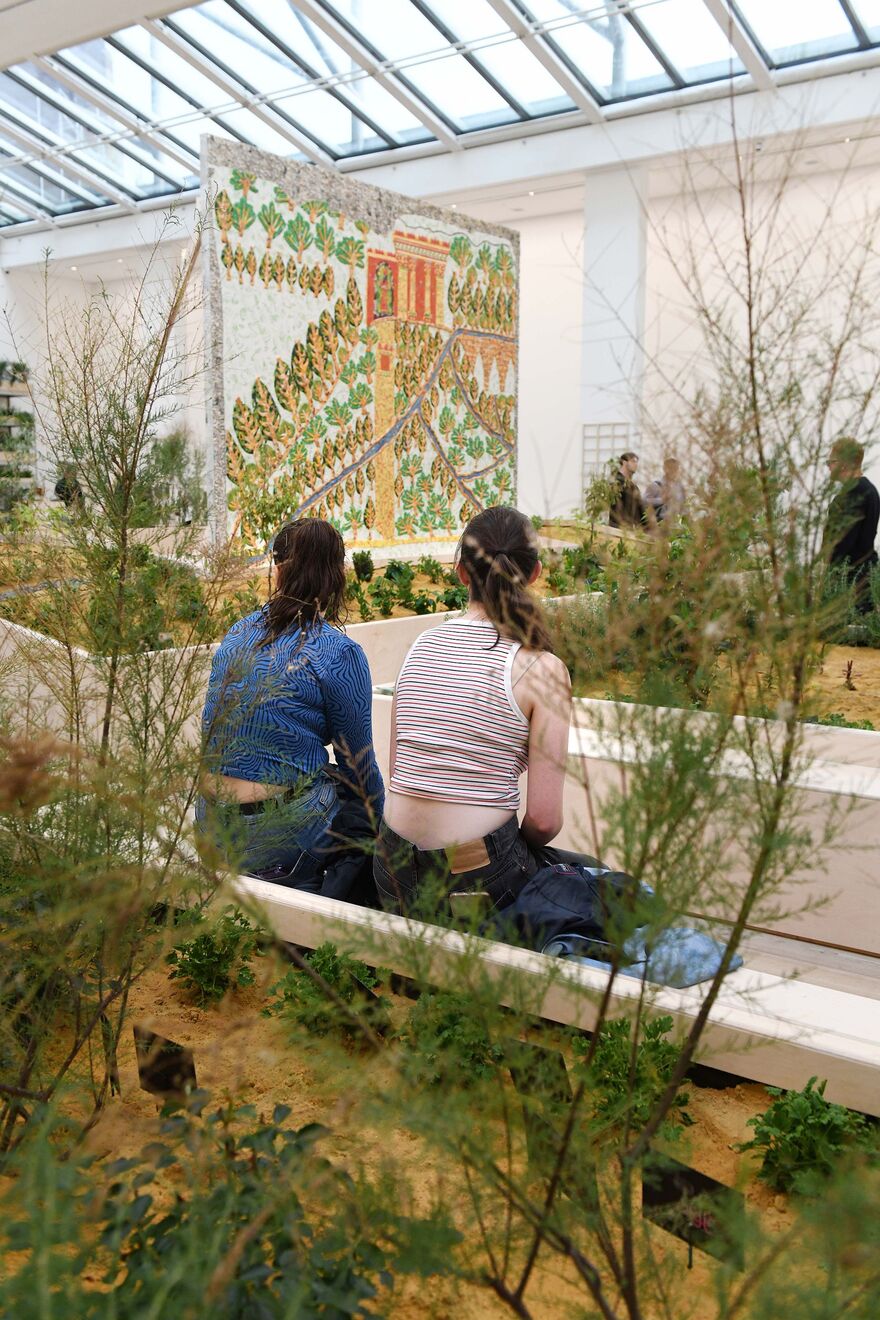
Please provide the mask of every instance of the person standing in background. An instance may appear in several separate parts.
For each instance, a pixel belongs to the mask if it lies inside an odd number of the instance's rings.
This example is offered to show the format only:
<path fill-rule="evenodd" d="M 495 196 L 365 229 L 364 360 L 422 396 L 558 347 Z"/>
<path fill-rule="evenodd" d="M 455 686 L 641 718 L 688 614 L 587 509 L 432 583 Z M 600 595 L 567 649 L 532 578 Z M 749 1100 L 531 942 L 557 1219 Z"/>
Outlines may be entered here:
<path fill-rule="evenodd" d="M 614 476 L 617 487 L 617 492 L 609 510 L 609 522 L 612 527 L 623 528 L 643 528 L 646 522 L 646 510 L 638 487 L 633 479 L 639 464 L 639 456 L 630 450 L 621 455 L 618 469 Z"/>
<path fill-rule="evenodd" d="M 657 522 L 676 522 L 683 514 L 686 500 L 685 489 L 680 477 L 680 463 L 675 457 L 666 457 L 663 462 L 663 476 L 650 483 L 645 492 L 644 501 L 647 508 L 652 511 Z"/>
<path fill-rule="evenodd" d="M 829 504 L 824 541 L 830 565 L 841 567 L 854 591 L 857 608 L 862 613 L 868 613 L 873 607 L 870 589 L 870 573 L 879 561 L 874 547 L 880 515 L 880 495 L 871 481 L 863 475 L 864 447 L 851 437 L 841 437 L 832 445 L 827 464 L 832 482 L 842 485 Z"/>

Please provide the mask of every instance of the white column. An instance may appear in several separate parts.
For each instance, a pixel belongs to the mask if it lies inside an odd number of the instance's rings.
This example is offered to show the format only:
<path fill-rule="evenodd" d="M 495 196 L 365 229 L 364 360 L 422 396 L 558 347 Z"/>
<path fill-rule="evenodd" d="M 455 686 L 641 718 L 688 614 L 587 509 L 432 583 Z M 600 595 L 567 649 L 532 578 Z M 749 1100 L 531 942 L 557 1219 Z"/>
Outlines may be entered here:
<path fill-rule="evenodd" d="M 647 178 L 645 168 L 623 169 L 588 175 L 585 192 L 585 217 L 581 411 L 588 472 L 590 461 L 601 462 L 627 448 L 640 449 L 639 422 L 643 370 L 646 269 L 646 240 L 645 201 Z"/>
<path fill-rule="evenodd" d="M 579 502 L 581 457 L 580 393 L 581 384 L 583 276 L 583 219 L 580 211 L 535 217 L 520 223 L 520 329 L 517 505 L 524 512 L 543 516 L 568 515 Z"/>

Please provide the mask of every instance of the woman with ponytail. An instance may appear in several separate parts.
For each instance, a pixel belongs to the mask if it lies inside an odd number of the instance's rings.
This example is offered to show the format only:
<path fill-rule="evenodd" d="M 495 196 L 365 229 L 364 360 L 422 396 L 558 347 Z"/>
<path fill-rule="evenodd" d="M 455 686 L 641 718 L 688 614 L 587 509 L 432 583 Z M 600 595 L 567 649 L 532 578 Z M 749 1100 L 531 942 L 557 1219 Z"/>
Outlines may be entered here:
<path fill-rule="evenodd" d="M 445 901 L 450 893 L 486 894 L 496 909 L 508 905 L 545 860 L 539 852 L 562 827 L 562 800 L 571 706 L 570 680 L 565 666 L 553 653 L 541 607 L 528 589 L 541 572 L 538 545 L 530 520 L 513 508 L 493 507 L 474 517 L 465 529 L 456 554 L 458 576 L 470 593 L 465 614 L 423 634 L 409 651 L 397 682 L 393 710 L 389 789 L 374 864 L 374 875 L 382 904 L 394 912 Z M 519 825 L 519 777 L 529 768 L 525 814 Z"/>
<path fill-rule="evenodd" d="M 370 812 L 381 813 L 384 791 L 372 744 L 370 671 L 364 651 L 339 629 L 345 593 L 344 546 L 338 531 L 329 523 L 310 517 L 285 524 L 273 540 L 274 584 L 267 605 L 236 623 L 223 638 L 213 660 L 203 721 L 206 771 L 195 817 L 201 829 L 216 842 L 230 867 L 250 872 L 277 870 L 286 876 L 281 882 L 312 887 L 329 848 L 331 827 L 342 797 L 363 803 Z M 336 764 L 331 776 L 327 745 L 333 745 Z"/>

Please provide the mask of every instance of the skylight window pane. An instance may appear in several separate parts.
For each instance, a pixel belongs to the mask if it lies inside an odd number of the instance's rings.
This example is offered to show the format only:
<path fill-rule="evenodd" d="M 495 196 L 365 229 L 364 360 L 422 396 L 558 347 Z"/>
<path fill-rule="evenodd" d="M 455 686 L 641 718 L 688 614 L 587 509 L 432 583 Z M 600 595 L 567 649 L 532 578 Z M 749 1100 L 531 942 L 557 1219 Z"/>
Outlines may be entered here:
<path fill-rule="evenodd" d="M 91 193 L 77 183 L 77 194 L 69 191 L 59 183 L 26 165 L 15 164 L 6 156 L 0 156 L 0 190 L 2 190 L 4 180 L 20 189 L 23 195 L 33 200 L 35 204 L 56 213 L 62 213 L 88 206 L 105 204 L 108 199 L 95 193 Z M 63 171 L 53 166 L 52 173 L 63 176 Z"/>
<path fill-rule="evenodd" d="M 565 0 L 528 0 L 527 7 L 534 19 L 549 26 L 548 35 L 586 79 L 605 99 L 615 100 L 667 90 L 674 85 L 662 66 L 622 13 L 606 14 L 596 4 L 584 6 L 588 17 L 575 16 Z"/>
<path fill-rule="evenodd" d="M 164 118 L 179 111 L 165 108 L 175 103 L 188 109 L 192 101 L 202 106 L 215 106 L 226 99 L 216 84 L 204 76 L 145 29 L 132 26 L 114 34 L 114 39 L 160 73 L 180 92 L 180 96 L 115 50 L 121 66 L 116 70 L 118 80 L 112 88 L 117 94 L 133 103 L 126 80 L 132 69 L 137 69 L 137 85 L 138 107 L 151 117 Z"/>
<path fill-rule="evenodd" d="M 251 143 L 265 150 L 284 156 L 300 159 L 305 159 L 303 154 L 290 139 L 278 132 L 256 115 L 245 109 L 224 111 L 223 118 L 225 123 L 242 135 Z"/>
<path fill-rule="evenodd" d="M 199 114 L 195 111 L 190 111 L 186 118 L 179 120 L 175 120 L 169 131 L 178 142 L 182 144 L 198 158 L 200 150 L 200 139 L 202 135 L 209 134 L 228 139 L 232 139 L 234 135 L 223 127 L 219 122 Z"/>
<path fill-rule="evenodd" d="M 772 5 L 763 0 L 737 0 L 737 6 L 758 40 L 776 64 L 787 64 L 857 48 L 858 42 L 843 10 L 837 0 L 773 0 Z"/>
<path fill-rule="evenodd" d="M 645 29 L 678 71 L 689 82 L 719 79 L 744 72 L 744 68 L 718 23 L 714 20 L 702 0 L 643 0 L 630 6 Z"/>
<path fill-rule="evenodd" d="M 239 74 L 244 81 L 261 92 L 270 94 L 301 86 L 309 81 L 304 73 L 235 11 L 220 0 L 210 0 L 196 8 L 183 10 L 173 16 L 174 24 L 229 69 Z"/>
<path fill-rule="evenodd" d="M 460 41 L 483 43 L 474 52 L 475 56 L 507 91 L 532 114 L 551 113 L 574 108 L 573 104 L 550 73 L 520 41 L 512 35 L 486 0 L 431 0 L 431 8 Z"/>
<path fill-rule="evenodd" d="M 353 30 L 361 34 L 385 58 L 395 62 L 403 61 L 405 78 L 443 112 L 446 117 L 462 128 L 471 129 L 507 122 L 517 117 L 514 111 L 480 74 L 459 55 L 452 53 L 447 42 L 437 29 L 407 0 L 382 0 L 381 6 L 371 4 L 363 5 L 360 0 L 333 0 L 332 7 Z"/>
<path fill-rule="evenodd" d="M 116 133 L 119 129 L 119 123 L 53 77 L 49 72 L 38 66 L 24 64 L 12 66 L 12 70 L 29 85 L 24 87 L 10 79 L 4 79 L 4 84 L 8 83 L 17 88 L 16 96 L 20 95 L 21 99 L 16 103 L 30 110 L 35 117 L 40 116 L 48 125 L 53 122 L 52 116 L 59 113 L 43 99 L 44 95 L 50 95 L 54 101 L 70 107 L 71 112 L 87 122 L 97 133 Z M 5 89 L 2 95 L 8 95 Z"/>
<path fill-rule="evenodd" d="M 339 101 L 323 90 L 316 89 L 309 92 L 278 99 L 278 107 L 293 119 L 319 141 L 328 144 L 335 151 L 345 154 L 353 154 L 363 151 L 371 151 L 387 147 L 387 142 L 362 123 Z"/>
<path fill-rule="evenodd" d="M 185 181 L 179 166 L 171 174 L 172 183 L 158 175 L 146 165 L 135 160 L 108 144 L 99 144 L 94 146 L 77 150 L 71 157 L 87 167 L 93 167 L 120 187 L 138 197 L 154 196 L 173 191 L 176 185 L 183 188 Z M 189 175 L 188 186 L 195 186 L 196 180 L 195 175 Z"/>
<path fill-rule="evenodd" d="M 4 74 L 0 74 L 0 114 L 7 110 L 19 126 L 58 143 L 81 142 L 89 137 L 88 130 L 32 91 Z"/>
<path fill-rule="evenodd" d="M 868 35 L 872 41 L 880 41 L 880 0 L 855 0 L 853 7 Z"/>
<path fill-rule="evenodd" d="M 151 121 L 167 119 L 190 113 L 193 109 L 189 102 L 156 78 L 121 51 L 103 42 L 93 42 L 61 52 L 71 67 L 103 86 L 124 105 Z M 183 87 L 180 77 L 169 76 L 175 86 Z"/>
<path fill-rule="evenodd" d="M 370 76 L 326 34 L 285 0 L 238 0 L 241 5 L 272 31 L 283 44 L 319 77 L 332 80 L 348 100 L 392 138 L 402 142 L 430 139 L 431 135 L 414 115 Z"/>

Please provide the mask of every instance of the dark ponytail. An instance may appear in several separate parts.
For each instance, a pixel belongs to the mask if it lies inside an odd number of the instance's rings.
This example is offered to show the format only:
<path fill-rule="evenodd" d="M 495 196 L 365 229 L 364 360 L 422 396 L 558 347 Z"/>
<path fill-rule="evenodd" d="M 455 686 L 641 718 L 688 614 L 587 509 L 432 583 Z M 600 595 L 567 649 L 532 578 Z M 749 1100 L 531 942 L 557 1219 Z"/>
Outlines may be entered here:
<path fill-rule="evenodd" d="M 300 628 L 303 638 L 322 616 L 330 624 L 341 623 L 345 596 L 344 544 L 341 535 L 332 524 L 316 518 L 303 518 L 283 525 L 273 540 L 271 549 L 276 568 L 275 587 L 263 611 L 265 632 L 262 644 L 267 645 L 289 630 Z"/>
<path fill-rule="evenodd" d="M 539 550 L 534 530 L 529 519 L 517 510 L 502 505 L 484 510 L 468 523 L 457 546 L 456 561 L 467 571 L 471 599 L 482 607 L 497 630 L 531 650 L 552 651 L 552 643 L 543 610 L 528 588 L 528 582 L 539 561 Z"/>

